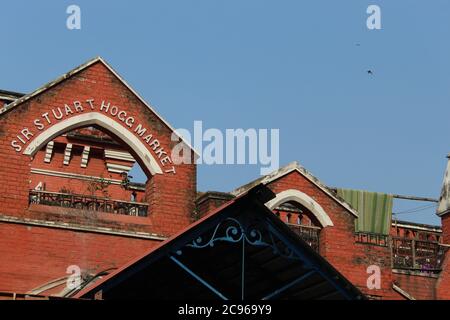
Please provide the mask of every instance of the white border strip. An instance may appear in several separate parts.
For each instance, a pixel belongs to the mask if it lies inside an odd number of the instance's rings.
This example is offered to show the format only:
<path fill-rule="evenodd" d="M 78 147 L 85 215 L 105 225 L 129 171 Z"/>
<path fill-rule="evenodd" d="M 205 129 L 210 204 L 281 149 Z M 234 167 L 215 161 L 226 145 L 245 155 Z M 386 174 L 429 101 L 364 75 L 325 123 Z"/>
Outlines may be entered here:
<path fill-rule="evenodd" d="M 135 152 L 142 162 L 141 162 L 152 175 L 164 173 L 155 158 L 141 140 L 127 129 L 107 116 L 98 112 L 90 112 L 74 116 L 53 125 L 33 139 L 23 153 L 25 155 L 33 155 L 46 143 L 62 133 L 81 126 L 90 125 L 97 125 L 110 131 L 120 139 Z"/>
<path fill-rule="evenodd" d="M 176 130 L 150 106 L 119 74 L 104 60 L 100 57 L 96 57 L 92 59 L 54 80 L 37 89 L 31 93 L 24 96 L 14 101 L 0 109 L 0 115 L 6 112 L 20 104 L 49 89 L 66 79 L 89 67 L 97 62 L 101 62 L 104 66 L 120 80 L 124 86 L 128 89 L 153 113 L 174 133 L 179 137 L 181 141 L 187 145 L 198 157 L 199 154 L 181 135 L 177 134 Z"/>
<path fill-rule="evenodd" d="M 75 179 L 89 181 L 104 181 L 108 182 L 112 184 L 119 185 L 123 182 L 122 181 L 117 179 L 104 178 L 96 176 L 91 176 L 64 172 L 48 170 L 44 169 L 32 168 L 31 169 L 30 173 L 35 174 L 50 176 L 65 178 Z"/>
<path fill-rule="evenodd" d="M 110 228 L 100 227 L 83 226 L 79 225 L 60 222 L 48 221 L 43 221 L 32 219 L 12 217 L 13 216 L 7 216 L 0 214 L 0 222 L 1 222 L 30 225 L 53 228 L 66 229 L 70 230 L 88 232 L 105 234 L 137 238 L 148 239 L 163 241 L 167 239 L 167 238 L 156 234 L 141 232 L 120 231 L 111 229 Z"/>

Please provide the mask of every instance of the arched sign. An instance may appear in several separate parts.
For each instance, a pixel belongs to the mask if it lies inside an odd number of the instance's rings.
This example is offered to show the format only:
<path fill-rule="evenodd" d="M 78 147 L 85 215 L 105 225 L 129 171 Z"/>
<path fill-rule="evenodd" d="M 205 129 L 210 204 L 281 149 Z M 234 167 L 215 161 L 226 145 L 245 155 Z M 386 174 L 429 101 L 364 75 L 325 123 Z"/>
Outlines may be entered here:
<path fill-rule="evenodd" d="M 196 166 L 194 161 L 187 163 L 177 163 L 172 157 L 172 152 L 180 141 L 189 148 L 183 148 L 183 156 L 195 157 L 194 151 L 180 138 L 176 141 L 171 140 L 176 131 L 160 116 L 105 62 L 100 58 L 95 58 L 69 72 L 29 94 L 17 99 L 0 109 L 0 205 L 4 214 L 34 217 L 30 201 L 32 192 L 43 178 L 46 191 L 55 193 L 72 188 L 74 194 L 84 194 L 86 181 L 97 180 L 119 181 L 118 172 L 109 169 L 116 165 L 116 171 L 125 170 L 124 159 L 109 157 L 106 153 L 116 148 L 124 151 L 128 156 L 137 160 L 147 176 L 145 184 L 139 186 L 142 197 L 139 201 L 147 204 L 148 214 L 143 227 L 159 234 L 171 234 L 190 223 L 196 195 Z M 104 130 L 106 135 L 119 142 L 120 146 L 111 145 L 109 150 L 96 145 L 91 158 L 85 146 L 81 154 L 80 144 L 72 152 L 72 144 L 64 142 L 66 138 L 59 136 L 84 127 L 92 127 Z M 123 202 L 123 194 L 118 195 L 114 184 L 111 188 L 111 196 Z M 52 152 L 54 144 L 65 148 L 63 152 Z M 70 217 L 58 212 L 58 219 L 70 221 Z M 76 166 L 69 161 L 71 157 L 78 160 Z M 55 160 L 51 161 L 52 153 Z"/>
<path fill-rule="evenodd" d="M 73 129 L 89 125 L 97 125 L 113 133 L 131 148 L 151 174 L 159 174 L 163 173 L 176 174 L 176 169 L 171 157 L 170 150 L 165 149 L 159 135 L 150 128 L 147 121 L 142 121 L 141 115 L 137 114 L 138 110 L 133 110 L 133 106 L 125 106 L 115 99 L 92 97 L 67 100 L 63 98 L 53 100 L 59 101 L 57 106 L 50 104 L 28 121 L 26 116 L 21 127 L 9 142 L 10 147 L 17 153 L 22 153 L 26 155 L 33 155 L 49 141 L 58 135 Z M 162 124 L 168 127 L 171 132 L 175 131 L 130 87 L 126 83 L 110 66 L 99 57 L 77 68 L 55 81 L 50 83 L 34 92 L 15 101 L 6 107 L 0 110 L 0 115 L 21 104 L 42 94 L 73 76 L 78 76 L 79 73 L 90 72 L 89 67 L 99 62 L 111 73 L 106 78 L 115 78 L 138 98 L 156 117 Z M 83 81 L 94 83 L 107 92 L 111 92 L 109 85 L 105 86 L 103 82 L 97 81 L 98 75 L 96 74 L 93 79 L 83 78 Z M 102 93 L 97 88 L 94 93 Z"/>
<path fill-rule="evenodd" d="M 94 99 L 87 99 L 84 101 L 74 101 L 66 104 L 62 107 L 56 107 L 49 110 L 45 110 L 40 116 L 32 120 L 32 125 L 24 126 L 10 143 L 11 147 L 17 152 L 21 152 L 24 148 L 23 154 L 28 155 L 32 155 L 44 146 L 49 141 L 59 135 L 72 129 L 90 125 L 97 125 L 109 131 L 124 141 L 138 156 L 142 162 L 152 174 L 171 173 L 175 175 L 176 171 L 169 154 L 161 145 L 159 140 L 144 124 L 137 122 L 135 116 L 113 104 L 104 100 L 97 104 Z M 154 155 L 151 154 L 148 148 L 145 148 L 143 144 L 147 144 L 154 153 Z M 160 168 L 163 167 L 164 171 Z"/>
<path fill-rule="evenodd" d="M 146 128 L 139 124 L 133 129 L 134 134 L 106 116 L 98 112 L 89 112 L 62 120 L 48 129 L 44 130 L 31 141 L 22 154 L 29 155 L 33 155 L 51 140 L 62 133 L 81 126 L 93 125 L 97 125 L 109 131 L 118 137 L 132 149 L 151 174 L 162 174 L 161 166 L 165 166 L 172 163 L 171 159 L 160 145 L 158 140 L 150 138 L 151 134 L 144 136 L 144 134 L 140 135 Z M 150 145 L 158 158 L 155 158 L 144 145 L 145 142 Z M 175 168 L 173 165 L 172 168 L 165 171 L 175 173 Z M 126 119 L 133 119 L 132 116 Z"/>

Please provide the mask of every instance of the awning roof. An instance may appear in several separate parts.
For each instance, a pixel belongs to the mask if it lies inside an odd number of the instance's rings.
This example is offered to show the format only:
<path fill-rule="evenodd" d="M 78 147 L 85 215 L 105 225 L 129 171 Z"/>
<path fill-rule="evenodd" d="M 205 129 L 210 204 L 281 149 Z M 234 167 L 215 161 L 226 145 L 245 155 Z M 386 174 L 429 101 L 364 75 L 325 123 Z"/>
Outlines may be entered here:
<path fill-rule="evenodd" d="M 184 300 L 227 299 L 239 300 L 246 299 L 364 299 L 362 293 L 347 280 L 267 208 L 263 204 L 275 196 L 266 186 L 259 185 L 198 221 L 185 230 L 153 249 L 143 256 L 131 262 L 90 287 L 85 288 L 74 297 L 82 298 L 123 299 L 123 298 Z"/>

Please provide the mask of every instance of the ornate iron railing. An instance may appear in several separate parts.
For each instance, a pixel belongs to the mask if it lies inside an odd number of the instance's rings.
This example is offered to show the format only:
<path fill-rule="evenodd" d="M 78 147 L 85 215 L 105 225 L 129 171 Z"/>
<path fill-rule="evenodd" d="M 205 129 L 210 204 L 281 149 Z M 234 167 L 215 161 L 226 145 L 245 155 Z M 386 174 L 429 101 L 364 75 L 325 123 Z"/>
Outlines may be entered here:
<path fill-rule="evenodd" d="M 303 240 L 307 243 L 317 252 L 319 252 L 319 238 L 320 228 L 318 227 L 293 224 L 287 224 L 291 229 L 293 231 Z"/>
<path fill-rule="evenodd" d="M 82 210 L 104 212 L 109 213 L 144 217 L 148 215 L 148 203 L 129 202 L 118 200 L 114 200 L 107 198 L 92 196 L 42 191 L 30 190 L 29 195 L 29 204 L 38 204 L 77 209 Z"/>
<path fill-rule="evenodd" d="M 445 248 L 437 242 L 412 239 L 397 237 L 392 237 L 392 249 L 393 267 L 397 269 L 403 269 L 416 270 L 426 272 L 433 272 L 440 271 L 442 267 L 442 264 L 445 252 Z"/>
<path fill-rule="evenodd" d="M 358 243 L 363 243 L 380 246 L 387 247 L 389 244 L 389 236 L 387 235 L 373 233 L 365 232 L 356 232 L 355 235 L 355 241 Z"/>

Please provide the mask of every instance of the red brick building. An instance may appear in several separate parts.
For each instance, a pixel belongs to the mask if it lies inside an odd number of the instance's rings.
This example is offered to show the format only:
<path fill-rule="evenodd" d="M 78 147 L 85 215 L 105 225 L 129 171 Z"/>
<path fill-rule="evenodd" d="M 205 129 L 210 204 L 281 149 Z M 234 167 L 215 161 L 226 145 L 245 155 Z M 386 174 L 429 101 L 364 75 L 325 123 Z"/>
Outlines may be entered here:
<path fill-rule="evenodd" d="M 389 235 L 355 232 L 355 221 L 361 214 L 337 194 L 335 190 L 326 186 L 300 165 L 293 163 L 229 193 L 217 192 L 197 193 L 195 153 L 187 144 L 183 150 L 191 160 L 191 164 L 176 164 L 171 157 L 173 148 L 183 140 L 172 141 L 174 129 L 163 119 L 101 58 L 96 58 L 27 95 L 0 90 L 0 235 L 0 292 L 21 294 L 74 296 L 75 292 L 66 288 L 70 266 L 80 266 L 83 282 L 93 282 L 109 274 L 113 274 L 132 261 L 159 246 L 167 239 L 188 230 L 192 224 L 261 184 L 271 190 L 276 197 L 264 204 L 297 235 L 353 285 L 368 297 L 374 299 L 450 299 L 450 257 L 447 248 L 450 243 L 450 168 L 447 169 L 438 210 L 442 220 L 442 228 L 393 220 Z M 136 162 L 148 176 L 145 184 L 132 183 L 126 176 Z M 369 266 L 379 267 L 381 280 L 378 288 L 368 288 Z"/>

